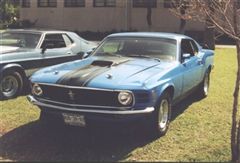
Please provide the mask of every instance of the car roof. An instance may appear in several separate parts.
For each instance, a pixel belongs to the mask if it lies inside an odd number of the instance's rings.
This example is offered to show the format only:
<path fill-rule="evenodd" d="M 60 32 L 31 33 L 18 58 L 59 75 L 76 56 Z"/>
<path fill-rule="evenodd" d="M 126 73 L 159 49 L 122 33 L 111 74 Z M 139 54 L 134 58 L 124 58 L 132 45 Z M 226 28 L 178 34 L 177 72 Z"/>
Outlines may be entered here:
<path fill-rule="evenodd" d="M 70 31 L 55 30 L 49 29 L 8 29 L 4 32 L 12 32 L 27 33 L 37 33 L 41 34 L 46 33 L 65 33 Z"/>
<path fill-rule="evenodd" d="M 174 33 L 158 32 L 126 32 L 122 33 L 117 33 L 109 35 L 108 37 L 145 37 L 160 38 L 177 39 L 191 39 L 191 38 L 185 35 Z"/>

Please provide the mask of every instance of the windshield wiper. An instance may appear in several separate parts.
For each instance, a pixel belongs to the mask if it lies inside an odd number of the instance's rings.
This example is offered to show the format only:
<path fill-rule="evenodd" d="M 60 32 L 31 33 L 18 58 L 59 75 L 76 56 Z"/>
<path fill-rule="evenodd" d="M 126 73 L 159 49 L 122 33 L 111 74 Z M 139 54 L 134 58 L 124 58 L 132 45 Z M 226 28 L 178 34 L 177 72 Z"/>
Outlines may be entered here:
<path fill-rule="evenodd" d="M 157 60 L 158 62 L 162 61 L 158 58 L 157 58 L 145 55 L 138 55 L 134 54 L 132 55 L 128 55 L 128 57 L 134 57 L 145 58 Z"/>

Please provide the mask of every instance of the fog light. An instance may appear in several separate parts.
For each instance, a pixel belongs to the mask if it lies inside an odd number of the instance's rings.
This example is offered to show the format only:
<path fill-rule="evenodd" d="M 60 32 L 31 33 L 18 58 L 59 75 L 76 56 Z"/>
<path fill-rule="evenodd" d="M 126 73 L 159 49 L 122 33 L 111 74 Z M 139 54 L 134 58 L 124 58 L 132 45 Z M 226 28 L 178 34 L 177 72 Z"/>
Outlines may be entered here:
<path fill-rule="evenodd" d="M 133 99 L 133 97 L 131 93 L 129 92 L 123 91 L 119 93 L 118 98 L 119 102 L 123 105 L 128 105 L 132 103 Z"/>
<path fill-rule="evenodd" d="M 32 94 L 35 95 L 40 96 L 44 93 L 43 92 L 41 88 L 38 84 L 34 84 L 32 88 Z"/>

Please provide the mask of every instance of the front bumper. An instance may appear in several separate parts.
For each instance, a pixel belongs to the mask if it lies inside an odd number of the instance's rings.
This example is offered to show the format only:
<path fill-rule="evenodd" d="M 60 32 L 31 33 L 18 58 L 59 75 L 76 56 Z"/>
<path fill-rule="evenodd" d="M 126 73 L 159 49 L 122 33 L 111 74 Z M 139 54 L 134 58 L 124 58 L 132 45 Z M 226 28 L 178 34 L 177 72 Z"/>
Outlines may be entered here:
<path fill-rule="evenodd" d="M 42 107 L 44 107 L 52 109 L 55 111 L 66 112 L 84 113 L 89 114 L 95 114 L 112 115 L 118 115 L 122 116 L 127 115 L 125 116 L 134 115 L 143 115 L 152 113 L 154 111 L 154 107 L 148 107 L 144 109 L 140 110 L 135 109 L 129 110 L 113 110 L 115 111 L 107 110 L 98 110 L 90 109 L 92 110 L 86 109 L 75 109 L 71 107 L 72 108 L 66 107 L 58 106 L 50 104 L 47 104 L 40 101 L 33 97 L 34 96 L 28 95 L 27 97 L 28 101 L 35 105 Z"/>

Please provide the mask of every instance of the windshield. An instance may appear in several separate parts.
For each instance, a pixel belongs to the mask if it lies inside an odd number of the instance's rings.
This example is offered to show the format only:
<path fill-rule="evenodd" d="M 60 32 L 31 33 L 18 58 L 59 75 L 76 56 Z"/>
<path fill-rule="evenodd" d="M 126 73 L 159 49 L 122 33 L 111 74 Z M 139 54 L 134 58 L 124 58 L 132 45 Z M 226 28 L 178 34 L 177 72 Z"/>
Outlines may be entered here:
<path fill-rule="evenodd" d="M 26 48 L 36 48 L 37 45 L 39 41 L 41 34 L 25 33 L 9 32 L 5 32 L 1 34 L 0 41 L 0 45 L 8 46 L 12 46 Z"/>
<path fill-rule="evenodd" d="M 133 38 L 120 37 L 116 38 L 110 38 L 103 42 L 96 50 L 93 55 L 101 56 L 102 55 L 115 55 L 120 57 L 122 56 L 129 57 L 133 57 L 152 58 L 162 60 L 172 61 L 176 60 L 177 49 L 176 46 L 176 40 L 172 39 L 160 38 Z"/>

